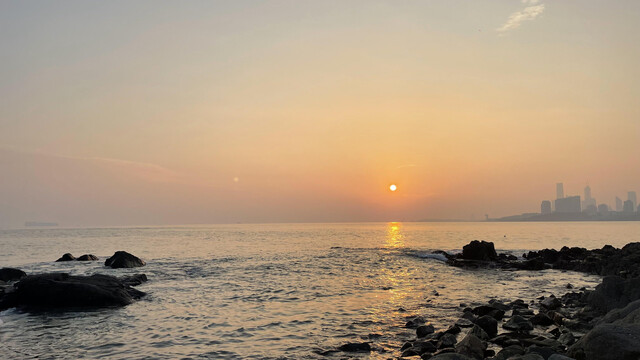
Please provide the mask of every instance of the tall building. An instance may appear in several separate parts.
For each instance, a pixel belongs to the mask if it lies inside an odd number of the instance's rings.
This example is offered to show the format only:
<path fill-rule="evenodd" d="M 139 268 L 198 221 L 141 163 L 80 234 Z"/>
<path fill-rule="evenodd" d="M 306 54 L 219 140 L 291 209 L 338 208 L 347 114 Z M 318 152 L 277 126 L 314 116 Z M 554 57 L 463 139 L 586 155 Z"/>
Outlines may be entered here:
<path fill-rule="evenodd" d="M 609 209 L 608 205 L 604 204 L 601 204 L 597 206 L 598 213 L 605 215 L 608 214 L 609 210 Z"/>
<path fill-rule="evenodd" d="M 592 207 L 595 208 L 596 206 L 596 201 L 595 199 L 591 197 L 591 188 L 587 185 L 584 190 L 584 200 L 582 203 L 582 209 L 583 211 Z"/>
<path fill-rule="evenodd" d="M 571 196 L 569 197 L 556 199 L 554 203 L 555 203 L 555 212 L 560 213 L 581 213 L 581 205 L 580 196 Z"/>
<path fill-rule="evenodd" d="M 638 204 L 637 203 L 637 199 L 636 192 L 634 191 L 629 191 L 628 194 L 628 200 L 631 201 L 632 201 L 634 209 L 635 209 Z"/>
<path fill-rule="evenodd" d="M 556 197 L 557 199 L 561 199 L 564 198 L 564 194 L 563 183 L 557 183 L 556 186 Z"/>
<path fill-rule="evenodd" d="M 616 211 L 620 212 L 623 211 L 623 204 L 622 200 L 618 197 L 616 197 L 615 200 L 616 207 Z"/>
<path fill-rule="evenodd" d="M 548 200 L 543 200 L 541 204 L 541 214 L 549 214 L 552 212 L 551 207 L 551 202 Z"/>
<path fill-rule="evenodd" d="M 625 213 L 630 213 L 634 212 L 633 202 L 630 200 L 626 200 L 625 202 L 624 200 L 623 211 Z"/>

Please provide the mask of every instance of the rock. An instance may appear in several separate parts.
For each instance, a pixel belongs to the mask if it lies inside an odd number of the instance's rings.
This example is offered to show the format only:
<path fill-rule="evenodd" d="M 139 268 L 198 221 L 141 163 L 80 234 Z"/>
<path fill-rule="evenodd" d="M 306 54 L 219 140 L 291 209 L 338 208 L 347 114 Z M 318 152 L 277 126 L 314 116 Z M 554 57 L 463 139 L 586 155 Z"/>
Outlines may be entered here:
<path fill-rule="evenodd" d="M 497 321 L 493 317 L 486 315 L 477 319 L 475 323 L 477 325 L 485 331 L 491 339 L 497 335 Z"/>
<path fill-rule="evenodd" d="M 347 343 L 342 345 L 338 347 L 338 350 L 345 352 L 370 352 L 372 351 L 371 347 L 369 343 L 364 342 L 362 343 Z"/>
<path fill-rule="evenodd" d="M 5 295 L 0 302 L 0 309 L 5 309 L 11 307 L 26 307 L 40 309 L 49 309 L 83 307 L 97 307 L 122 306 L 130 304 L 146 294 L 125 284 L 117 278 L 112 276 L 97 274 L 90 276 L 74 276 L 64 273 L 47 273 L 27 276 L 14 285 L 14 291 Z"/>
<path fill-rule="evenodd" d="M 595 327 L 568 349 L 567 354 L 575 359 L 584 360 L 596 359 L 599 360 L 607 360 L 640 359 L 640 324 L 627 325 L 607 324 L 602 324 Z"/>
<path fill-rule="evenodd" d="M 604 313 L 616 308 L 620 308 L 624 307 L 631 302 L 640 299 L 640 278 L 624 279 L 618 276 L 607 276 L 603 278 L 602 283 L 596 286 L 595 290 L 587 294 L 587 304 L 596 309 Z"/>
<path fill-rule="evenodd" d="M 0 271 L 0 280 L 4 282 L 15 281 L 16 281 L 28 275 L 23 271 L 19 269 L 13 268 L 1 268 Z"/>
<path fill-rule="evenodd" d="M 450 333 L 445 333 L 439 340 L 437 346 L 438 349 L 452 347 L 457 343 L 457 339 L 455 335 Z"/>
<path fill-rule="evenodd" d="M 85 254 L 75 259 L 78 261 L 93 261 L 100 260 L 95 255 L 89 254 Z"/>
<path fill-rule="evenodd" d="M 517 308 L 513 310 L 512 315 L 514 316 L 519 315 L 517 316 L 527 317 L 532 316 L 534 315 L 534 311 L 530 309 L 526 308 Z"/>
<path fill-rule="evenodd" d="M 488 346 L 477 337 L 472 334 L 469 334 L 456 344 L 455 349 L 456 353 L 457 353 L 477 359 L 484 359 L 484 352 Z"/>
<path fill-rule="evenodd" d="M 566 332 L 561 334 L 558 338 L 558 342 L 567 347 L 568 347 L 574 344 L 576 340 L 575 339 L 574 335 L 570 332 Z"/>
<path fill-rule="evenodd" d="M 511 307 L 498 300 L 494 299 L 490 299 L 492 300 L 489 300 L 489 303 L 493 308 L 507 312 L 505 311 L 511 310 Z"/>
<path fill-rule="evenodd" d="M 56 262 L 73 261 L 77 259 L 70 253 L 65 253 L 63 256 L 56 260 Z"/>
<path fill-rule="evenodd" d="M 520 355 L 524 354 L 524 349 L 522 346 L 516 345 L 513 345 L 506 347 L 499 351 L 494 358 L 494 360 L 506 360 L 513 356 Z"/>
<path fill-rule="evenodd" d="M 460 327 L 454 324 L 455 325 L 450 326 L 445 332 L 445 334 L 449 333 L 450 334 L 455 334 L 453 335 L 460 333 L 461 331 Z"/>
<path fill-rule="evenodd" d="M 538 313 L 530 319 L 530 320 L 533 325 L 548 326 L 554 324 L 554 320 L 550 318 L 550 317 L 543 313 Z"/>
<path fill-rule="evenodd" d="M 411 342 L 405 342 L 401 348 L 400 350 L 403 351 L 407 349 L 412 347 L 413 345 L 413 343 Z"/>
<path fill-rule="evenodd" d="M 416 328 L 416 333 L 418 338 L 422 338 L 433 333 L 434 333 L 435 330 L 433 326 L 431 325 L 421 325 Z"/>
<path fill-rule="evenodd" d="M 420 355 L 427 353 L 432 353 L 436 351 L 437 349 L 435 345 L 430 342 L 426 341 L 415 341 L 410 349 L 413 349 Z"/>
<path fill-rule="evenodd" d="M 456 321 L 455 326 L 462 328 L 472 327 L 475 324 L 470 320 L 465 318 L 461 318 Z"/>
<path fill-rule="evenodd" d="M 607 313 L 598 323 L 599 324 L 607 323 L 620 324 L 640 324 L 640 300 L 637 300 L 630 303 L 623 308 L 619 309 L 615 309 Z"/>
<path fill-rule="evenodd" d="M 540 355 L 543 359 L 548 359 L 552 354 L 556 354 L 557 352 L 553 349 L 549 347 L 542 347 L 535 345 L 531 345 L 533 346 L 528 347 L 525 352 L 527 354 L 536 354 Z"/>
<path fill-rule="evenodd" d="M 134 275 L 124 276 L 119 279 L 126 285 L 131 286 L 136 286 L 148 281 L 147 275 L 143 274 L 132 274 Z"/>
<path fill-rule="evenodd" d="M 429 360 L 472 360 L 475 359 L 461 354 L 453 353 L 441 353 L 430 358 Z"/>
<path fill-rule="evenodd" d="M 466 260 L 493 261 L 497 260 L 497 254 L 495 250 L 494 245 L 492 242 L 474 240 L 468 244 L 463 247 L 462 258 Z"/>
<path fill-rule="evenodd" d="M 490 338 L 488 334 L 480 327 L 478 325 L 474 325 L 468 334 L 471 334 L 483 341 L 488 341 Z"/>
<path fill-rule="evenodd" d="M 562 305 L 561 301 L 554 296 L 551 296 L 546 298 L 540 302 L 540 305 L 549 310 L 554 310 L 562 306 Z"/>
<path fill-rule="evenodd" d="M 140 267 L 146 264 L 143 260 L 127 252 L 123 251 L 116 251 L 114 255 L 109 258 L 105 261 L 105 266 L 108 266 L 112 268 L 127 268 Z"/>
<path fill-rule="evenodd" d="M 503 326 L 504 329 L 512 331 L 528 331 L 533 330 L 533 326 L 531 322 L 521 316 L 517 315 L 508 320 Z"/>
<path fill-rule="evenodd" d="M 518 355 L 514 356 L 508 359 L 511 360 L 546 360 L 541 355 L 533 353 L 528 353 L 530 354 Z"/>
<path fill-rule="evenodd" d="M 559 354 L 553 354 L 546 360 L 575 360 L 575 359 Z"/>

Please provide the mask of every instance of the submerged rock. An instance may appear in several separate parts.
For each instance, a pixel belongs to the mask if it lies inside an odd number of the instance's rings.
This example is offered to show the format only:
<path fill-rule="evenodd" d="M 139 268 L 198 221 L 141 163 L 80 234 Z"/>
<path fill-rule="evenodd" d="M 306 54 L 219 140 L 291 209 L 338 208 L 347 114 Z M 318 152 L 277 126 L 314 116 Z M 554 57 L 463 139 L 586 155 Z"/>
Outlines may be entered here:
<path fill-rule="evenodd" d="M 70 253 L 66 253 L 63 255 L 58 259 L 55 261 L 58 262 L 73 261 L 77 259 Z"/>
<path fill-rule="evenodd" d="M 94 261 L 98 260 L 98 257 L 94 256 L 96 255 L 89 254 L 85 254 L 75 259 L 78 261 Z"/>
<path fill-rule="evenodd" d="M 25 272 L 19 269 L 13 268 L 1 268 L 0 271 L 0 280 L 6 282 L 18 280 L 28 275 Z"/>
<path fill-rule="evenodd" d="M 27 276 L 15 284 L 13 291 L 6 294 L 0 302 L 0 310 L 12 307 L 27 307 L 41 309 L 50 309 L 84 307 L 98 307 L 121 306 L 127 305 L 144 296 L 144 292 L 139 291 L 127 285 L 117 278 L 112 276 L 97 274 L 90 276 L 74 276 L 64 273 L 47 273 Z"/>
<path fill-rule="evenodd" d="M 338 350 L 345 352 L 368 352 L 372 351 L 372 349 L 369 343 L 364 342 L 362 343 L 350 343 L 344 344 L 338 347 Z"/>
<path fill-rule="evenodd" d="M 127 268 L 140 267 L 146 264 L 143 260 L 127 252 L 123 251 L 116 251 L 114 255 L 109 258 L 105 261 L 105 266 L 108 266 L 112 268 Z"/>

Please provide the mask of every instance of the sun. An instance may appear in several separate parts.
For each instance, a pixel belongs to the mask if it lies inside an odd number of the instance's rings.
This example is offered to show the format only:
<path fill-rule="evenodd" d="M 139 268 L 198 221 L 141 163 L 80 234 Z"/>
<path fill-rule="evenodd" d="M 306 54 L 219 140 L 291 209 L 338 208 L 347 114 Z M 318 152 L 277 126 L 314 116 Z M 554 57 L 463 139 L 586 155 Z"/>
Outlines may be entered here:
<path fill-rule="evenodd" d="M 397 190 L 397 186 L 395 184 L 391 184 L 389 187 L 389 189 L 393 192 L 395 192 Z"/>

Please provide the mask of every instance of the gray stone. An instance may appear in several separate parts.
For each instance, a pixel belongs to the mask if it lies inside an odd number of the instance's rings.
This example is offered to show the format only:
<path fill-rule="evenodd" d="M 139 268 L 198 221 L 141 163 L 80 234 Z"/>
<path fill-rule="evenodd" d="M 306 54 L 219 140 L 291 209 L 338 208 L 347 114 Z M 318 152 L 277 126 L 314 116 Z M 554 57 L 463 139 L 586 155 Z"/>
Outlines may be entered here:
<path fill-rule="evenodd" d="M 507 321 L 503 326 L 504 329 L 512 331 L 528 331 L 533 330 L 533 326 L 531 322 L 521 316 L 517 315 Z"/>
<path fill-rule="evenodd" d="M 640 359 L 640 324 L 625 325 L 609 324 L 602 324 L 595 327 L 568 349 L 567 354 L 572 357 L 579 359 L 616 360 L 633 360 Z"/>
<path fill-rule="evenodd" d="M 486 343 L 481 340 L 473 334 L 467 334 L 455 347 L 456 353 L 462 354 L 476 359 L 484 359 L 484 352 L 487 347 Z"/>

